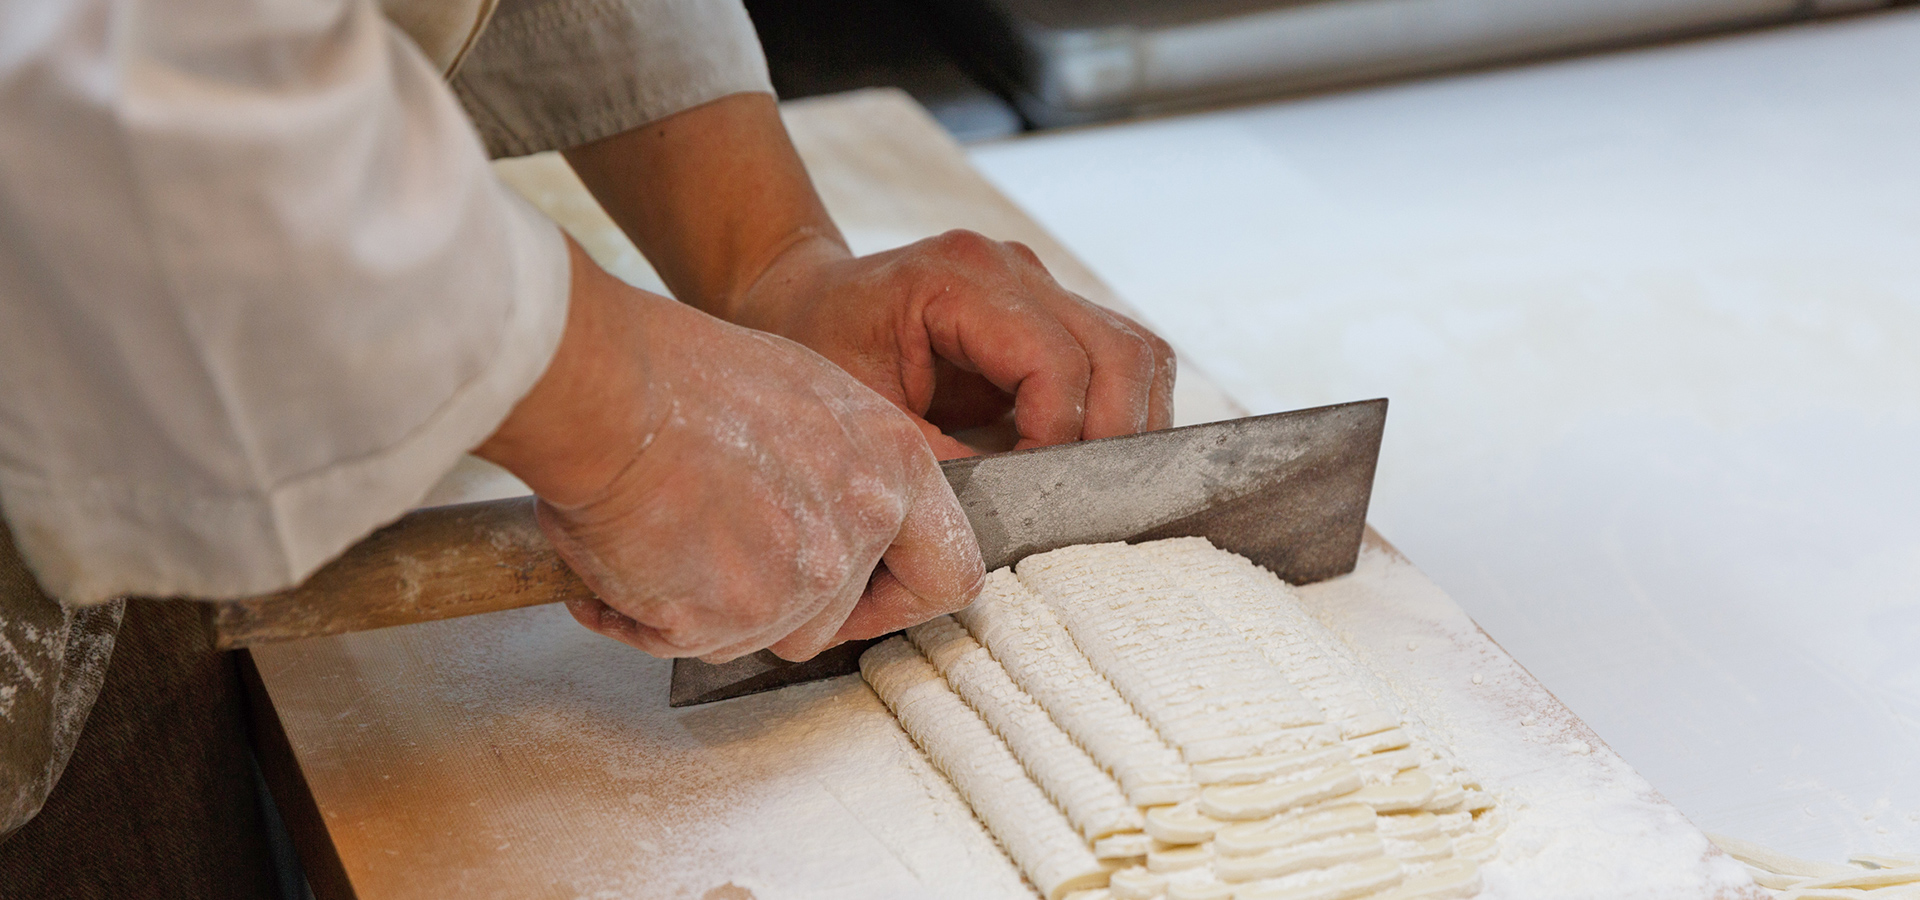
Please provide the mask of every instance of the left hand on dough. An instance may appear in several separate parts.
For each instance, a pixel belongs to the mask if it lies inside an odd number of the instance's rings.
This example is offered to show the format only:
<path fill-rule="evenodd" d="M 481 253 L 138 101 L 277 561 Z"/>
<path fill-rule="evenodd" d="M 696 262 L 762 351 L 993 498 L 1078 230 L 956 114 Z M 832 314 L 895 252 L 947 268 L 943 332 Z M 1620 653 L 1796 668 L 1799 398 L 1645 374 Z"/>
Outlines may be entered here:
<path fill-rule="evenodd" d="M 1171 424 L 1176 358 L 1166 342 L 1136 322 L 1093 304 L 1058 285 L 1029 247 L 956 230 L 887 252 L 854 258 L 834 239 L 807 236 L 786 248 L 727 306 L 732 321 L 791 338 L 828 358 L 919 420 L 938 457 L 972 456 L 973 451 L 946 434 L 995 422 L 1012 409 L 1020 449 L 1164 428 Z"/>

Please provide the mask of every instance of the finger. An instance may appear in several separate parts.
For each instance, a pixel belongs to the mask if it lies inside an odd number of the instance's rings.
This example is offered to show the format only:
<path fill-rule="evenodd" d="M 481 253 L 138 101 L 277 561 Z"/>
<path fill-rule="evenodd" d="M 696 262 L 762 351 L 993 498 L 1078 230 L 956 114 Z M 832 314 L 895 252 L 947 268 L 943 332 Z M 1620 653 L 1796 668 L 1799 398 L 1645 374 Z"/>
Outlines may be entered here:
<path fill-rule="evenodd" d="M 753 651 L 778 636 L 778 632 L 754 637 L 738 646 L 722 646 L 716 638 L 696 639 L 695 635 L 710 633 L 697 613 L 661 604 L 647 604 L 639 613 L 652 621 L 643 621 L 609 605 L 600 596 L 606 592 L 602 574 L 606 569 L 562 522 L 564 514 L 543 501 L 537 505 L 537 521 L 560 557 L 596 594 L 564 599 L 569 613 L 585 629 L 629 645 L 660 658 L 702 657 L 710 661 L 722 661 Z"/>
<path fill-rule="evenodd" d="M 776 625 L 742 637 L 732 636 L 731 642 L 722 643 L 724 634 L 699 621 L 703 618 L 697 611 L 690 615 L 673 615 L 671 610 L 659 606 L 651 610 L 657 620 L 650 624 L 611 606 L 597 596 L 566 598 L 564 602 L 570 615 L 586 629 L 629 645 L 660 658 L 697 657 L 708 662 L 723 662 L 756 651 L 779 637 L 785 630 Z"/>
<path fill-rule="evenodd" d="M 1174 395 L 1178 366 L 1177 357 L 1170 344 L 1149 329 L 1127 316 L 1108 310 L 1109 314 L 1121 320 L 1147 339 L 1154 355 L 1155 367 L 1149 399 L 1147 430 L 1157 430 L 1172 427 L 1174 416 Z"/>
<path fill-rule="evenodd" d="M 1039 306 L 1023 302 L 1014 304 L 935 304 L 928 307 L 928 337 L 936 352 L 962 368 L 979 374 L 1014 397 L 1015 424 L 1021 436 L 1019 449 L 1078 440 L 1082 432 L 1091 367 L 1085 348 L 1061 322 Z"/>
<path fill-rule="evenodd" d="M 1126 316 L 1098 306 L 1058 285 L 1038 255 L 1026 244 L 1010 240 L 1004 245 L 1028 264 L 1044 280 L 1039 292 L 1050 296 L 1050 306 L 1071 310 L 1062 322 L 1087 351 L 1091 368 L 1082 438 L 1091 439 L 1171 427 L 1172 413 L 1173 355 L 1170 347 L 1152 332 Z"/>
<path fill-rule="evenodd" d="M 823 650 L 839 642 L 837 634 L 862 597 L 865 580 L 860 578 L 845 585 L 820 612 L 789 634 L 767 647 L 778 656 L 789 661 L 798 662 L 810 659 Z"/>
<path fill-rule="evenodd" d="M 863 596 L 835 635 L 835 643 L 866 639 L 890 633 L 931 619 L 952 609 L 935 609 L 939 604 L 932 604 L 908 589 L 884 565 L 878 569 Z"/>
<path fill-rule="evenodd" d="M 627 644 L 659 658 L 672 658 L 702 655 L 703 648 L 681 646 L 669 640 L 658 630 L 642 623 L 612 608 L 596 597 L 567 598 L 564 603 L 574 620 L 590 631 Z"/>
<path fill-rule="evenodd" d="M 836 640 L 853 640 L 876 636 L 916 624 L 968 605 L 978 594 L 986 577 L 977 542 L 950 487 L 935 468 L 925 471 L 912 508 L 894 541 L 883 556 L 884 565 L 869 582 L 866 591 L 836 635 Z"/>
<path fill-rule="evenodd" d="M 837 586 L 802 588 L 799 581 L 781 605 L 786 613 L 748 632 L 733 630 L 725 646 L 703 653 L 700 658 L 707 661 L 733 658 L 765 648 L 790 661 L 805 661 L 832 644 L 834 634 L 857 602 L 867 581 L 867 574 L 878 561 L 880 550 L 873 546 L 865 560 L 851 559 Z M 728 604 L 732 608 L 739 609 L 739 604 Z"/>
<path fill-rule="evenodd" d="M 587 630 L 623 641 L 622 632 L 630 630 L 618 620 L 634 621 L 613 610 L 596 597 L 566 597 L 564 604 L 572 618 Z"/>
<path fill-rule="evenodd" d="M 925 437 L 930 448 L 938 461 L 979 455 L 978 451 L 964 443 L 944 433 L 941 429 L 922 418 L 908 413 Z"/>
<path fill-rule="evenodd" d="M 903 523 L 901 501 L 906 500 L 905 515 L 911 517 L 912 481 L 891 488 L 858 490 L 849 486 L 843 511 L 852 520 L 869 522 L 858 545 L 849 547 L 838 575 L 838 584 L 819 592 L 809 605 L 814 611 L 800 615 L 798 625 L 784 625 L 768 647 L 777 655 L 791 661 L 805 661 L 837 642 L 836 635 L 861 599 L 873 572 L 883 557 L 890 537 L 897 534 Z M 893 426 L 878 433 L 890 433 L 893 444 L 906 453 L 909 464 L 924 468 L 928 466 L 928 450 L 918 445 L 913 436 Z M 875 515 L 886 517 L 875 521 Z"/>
<path fill-rule="evenodd" d="M 1172 422 L 1172 390 L 1175 374 L 1174 354 L 1164 340 L 1128 317 L 1100 307 L 1059 286 L 1036 253 L 1025 244 L 1011 240 L 1003 244 L 1040 276 L 1037 291 L 1046 305 L 1063 312 L 1062 322 L 1088 352 L 1092 367 L 1082 438 L 1090 439 L 1170 427 Z"/>
<path fill-rule="evenodd" d="M 943 357 L 937 357 L 936 370 L 937 388 L 922 417 L 951 434 L 967 429 L 994 424 L 1008 418 L 1013 408 L 1013 397 L 980 374 L 964 369 Z"/>
<path fill-rule="evenodd" d="M 1159 430 L 1173 427 L 1175 415 L 1174 396 L 1178 370 L 1178 360 L 1168 345 L 1157 363 L 1152 392 L 1150 398 L 1148 430 Z"/>
<path fill-rule="evenodd" d="M 1049 286 L 1040 289 L 1050 295 L 1044 304 L 1055 311 L 1063 325 L 1085 349 L 1091 365 L 1082 438 L 1093 439 L 1138 433 L 1150 427 L 1152 393 L 1156 381 L 1157 361 L 1152 342 L 1134 324 L 1060 288 Z"/>

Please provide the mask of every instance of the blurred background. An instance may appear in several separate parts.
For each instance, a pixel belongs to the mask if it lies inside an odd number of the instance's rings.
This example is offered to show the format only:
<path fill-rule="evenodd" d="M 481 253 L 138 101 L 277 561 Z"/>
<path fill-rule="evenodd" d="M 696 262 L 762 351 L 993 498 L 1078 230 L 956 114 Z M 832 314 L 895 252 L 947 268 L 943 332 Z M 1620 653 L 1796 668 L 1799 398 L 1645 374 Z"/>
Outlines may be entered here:
<path fill-rule="evenodd" d="M 991 139 L 1031 130 L 1115 120 L 1475 68 L 1518 63 L 1785 24 L 1905 4 L 1886 0 L 844 0 L 749 0 L 748 6 L 767 52 L 776 88 L 786 100 L 875 86 L 905 88 L 963 143 Z"/>

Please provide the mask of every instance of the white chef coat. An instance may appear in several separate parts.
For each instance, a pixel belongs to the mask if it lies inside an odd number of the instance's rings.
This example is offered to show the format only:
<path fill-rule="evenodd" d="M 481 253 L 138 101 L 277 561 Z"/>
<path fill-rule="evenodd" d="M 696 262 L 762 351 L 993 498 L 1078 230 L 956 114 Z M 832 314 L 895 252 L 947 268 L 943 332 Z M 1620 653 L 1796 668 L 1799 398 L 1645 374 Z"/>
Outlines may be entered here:
<path fill-rule="evenodd" d="M 493 178 L 474 128 L 427 58 L 365 0 L 0 0 L 0 503 L 22 553 L 51 594 L 81 604 L 130 593 L 221 598 L 265 592 L 295 583 L 360 536 L 412 507 L 461 454 L 485 438 L 543 371 L 563 327 L 568 273 L 558 229 Z M 523 152 L 590 140 L 737 90 L 766 90 L 765 67 L 739 4 L 694 0 L 504 2 L 466 60 L 459 89 L 501 152 Z"/>
<path fill-rule="evenodd" d="M 737 91 L 770 91 L 764 60 L 742 6 L 732 0 L 552 0 L 450 1 L 494 13 L 484 32 L 436 27 L 432 0 L 405 0 L 403 21 L 441 32 L 421 42 L 444 66 L 464 57 L 454 96 L 438 67 L 369 0 L 0 0 L 0 515 L 52 604 L 26 586 L 1 586 L 0 668 L 0 837 L 33 814 L 62 768 L 99 685 L 119 609 L 75 610 L 128 594 L 229 598 L 291 586 L 357 539 L 416 504 L 445 471 L 495 428 L 545 369 L 564 325 L 570 274 L 558 228 L 493 178 L 484 147 L 504 155 L 578 145 Z"/>

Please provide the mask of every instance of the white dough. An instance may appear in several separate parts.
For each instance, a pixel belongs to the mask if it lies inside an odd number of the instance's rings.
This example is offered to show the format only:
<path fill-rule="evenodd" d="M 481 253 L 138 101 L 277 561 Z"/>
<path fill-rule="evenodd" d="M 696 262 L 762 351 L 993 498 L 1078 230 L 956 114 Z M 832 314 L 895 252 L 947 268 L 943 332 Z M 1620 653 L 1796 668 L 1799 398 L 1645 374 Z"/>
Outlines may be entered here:
<path fill-rule="evenodd" d="M 1129 798 L 1139 807 L 1172 803 L 1198 792 L 1182 759 L 1088 662 L 1044 604 L 1021 585 L 1010 569 L 991 572 L 979 599 L 954 615 L 1007 671 L 1013 681 L 1031 695 L 1094 760 L 1114 775 Z"/>
<path fill-rule="evenodd" d="M 1033 779 L 1089 841 L 1121 832 L 1137 832 L 1146 824 L 1139 810 L 1129 802 L 1117 783 L 1064 734 L 1043 709 L 1011 680 L 1003 668 L 952 617 L 944 616 L 907 630 L 907 638 L 928 658 L 957 694 L 999 735 Z"/>
<path fill-rule="evenodd" d="M 1426 773 L 1418 769 L 1411 769 L 1399 773 L 1387 785 L 1370 785 L 1358 791 L 1353 798 L 1374 808 L 1377 812 L 1388 813 L 1418 810 L 1434 796 L 1435 788 L 1433 779 Z"/>
<path fill-rule="evenodd" d="M 1278 816 L 1254 822 L 1234 824 L 1215 834 L 1215 846 L 1222 856 L 1245 856 L 1258 854 L 1311 841 L 1347 834 L 1362 834 L 1375 831 L 1377 817 L 1371 808 L 1359 804 L 1346 803 L 1315 809 L 1289 816 Z"/>
<path fill-rule="evenodd" d="M 900 721 L 903 728 L 951 782 L 1024 873 L 1049 900 L 1056 900 L 1069 892 L 1104 885 L 1109 874 L 1074 828 L 1030 779 L 1014 756 L 988 726 L 951 690 L 930 663 L 903 638 L 892 638 L 867 650 L 860 659 L 862 675 Z"/>
<path fill-rule="evenodd" d="M 1088 659 L 1190 763 L 1254 755 L 1276 748 L 1305 749 L 1337 742 L 1341 734 L 1326 726 L 1322 712 L 1298 692 L 1258 648 L 1209 611 L 1139 549 L 1122 543 L 1075 546 L 1027 557 L 1014 568 L 1022 583 L 1044 599 Z"/>
<path fill-rule="evenodd" d="M 1404 868 L 1396 861 L 1384 856 L 1364 861 L 1344 864 L 1325 869 L 1315 869 L 1288 876 L 1256 882 L 1235 892 L 1235 900 L 1348 900 L 1369 895 L 1399 885 L 1405 878 Z"/>
<path fill-rule="evenodd" d="M 1352 795 L 1357 799 L 1362 785 L 1360 775 L 1350 764 L 1342 763 L 1298 776 L 1245 785 L 1214 785 L 1203 790 L 1198 801 L 1200 811 L 1217 818 L 1232 820 L 1262 819 L 1325 800 Z"/>
<path fill-rule="evenodd" d="M 1363 861 L 1383 856 L 1383 842 L 1377 836 L 1369 834 L 1350 834 L 1335 836 L 1274 849 L 1259 854 L 1243 856 L 1223 856 L 1214 863 L 1215 873 L 1224 881 L 1241 882 L 1284 876 L 1314 869 L 1324 869 L 1343 863 Z"/>
<path fill-rule="evenodd" d="M 1146 833 L 1164 844 L 1197 844 L 1210 840 L 1214 834 L 1230 823 L 1202 814 L 1192 802 L 1177 805 L 1157 807 L 1148 810 L 1146 817 Z"/>
<path fill-rule="evenodd" d="M 1096 858 L 1103 860 L 1119 860 L 1145 856 L 1151 850 L 1153 838 L 1143 832 L 1130 832 L 1106 836 L 1093 842 L 1093 850 Z"/>
<path fill-rule="evenodd" d="M 1869 870 L 1858 870 L 1846 875 L 1822 878 L 1801 882 L 1794 887 L 1800 890 L 1851 888 L 1867 890 L 1920 883 L 1920 867 L 1900 867 Z"/>
<path fill-rule="evenodd" d="M 1421 765 L 1440 788 L 1426 803 L 1436 812 L 1449 808 L 1459 800 L 1449 791 L 1462 781 L 1453 762 L 1425 745 L 1411 749 L 1412 737 L 1401 730 L 1401 704 L 1381 679 L 1367 668 L 1344 642 L 1306 612 L 1289 585 L 1240 556 L 1219 551 L 1203 538 L 1176 538 L 1139 545 L 1138 551 L 1177 572 L 1202 605 L 1259 647 L 1301 693 L 1320 706 L 1326 721 L 1339 727 L 1369 783 L 1386 783 L 1401 769 Z M 1371 754 L 1383 754 L 1410 748 L 1387 759 L 1367 759 Z"/>
<path fill-rule="evenodd" d="M 1465 860 L 1452 860 L 1431 867 L 1421 873 L 1407 877 L 1399 887 L 1379 897 L 1378 900 L 1463 900 L 1479 893 L 1481 884 L 1477 864 Z"/>
<path fill-rule="evenodd" d="M 1321 709 L 1326 721 L 1342 726 L 1343 736 L 1351 738 L 1398 725 L 1397 717 L 1384 709 L 1353 674 L 1358 662 L 1335 654 L 1331 635 L 1303 611 L 1284 582 L 1234 555 L 1221 553 L 1203 538 L 1178 538 L 1141 545 L 1135 551 L 1169 569 L 1175 570 L 1200 604 L 1260 649 L 1275 666 L 1285 672 L 1288 681 Z"/>
<path fill-rule="evenodd" d="M 1338 746 L 1287 754 L 1255 756 L 1195 764 L 1193 770 L 1195 780 L 1202 785 L 1252 783 L 1307 770 L 1318 770 L 1347 760 L 1350 754 Z"/>
<path fill-rule="evenodd" d="M 1199 539 L 1180 538 L 1140 545 L 1089 545 L 1042 553 L 989 575 L 982 595 L 970 608 L 908 630 L 908 641 L 885 641 L 862 657 L 862 672 L 1049 900 L 1078 890 L 1086 900 L 1440 900 L 1470 897 L 1480 886 L 1477 864 L 1497 858 L 1505 817 L 1493 798 L 1431 742 L 1431 733 L 1337 636 L 1311 618 L 1283 581 Z"/>
<path fill-rule="evenodd" d="M 1163 895 L 1167 887 L 1168 879 L 1164 874 L 1154 872 L 1143 867 L 1134 867 L 1115 872 L 1111 878 L 1109 889 L 1115 900 L 1152 900 Z"/>
<path fill-rule="evenodd" d="M 1801 859 L 1773 851 L 1761 845 L 1719 834 L 1707 833 L 1708 838 L 1721 849 L 1738 861 L 1775 873 L 1811 878 L 1842 877 L 1859 870 L 1848 866 Z"/>

